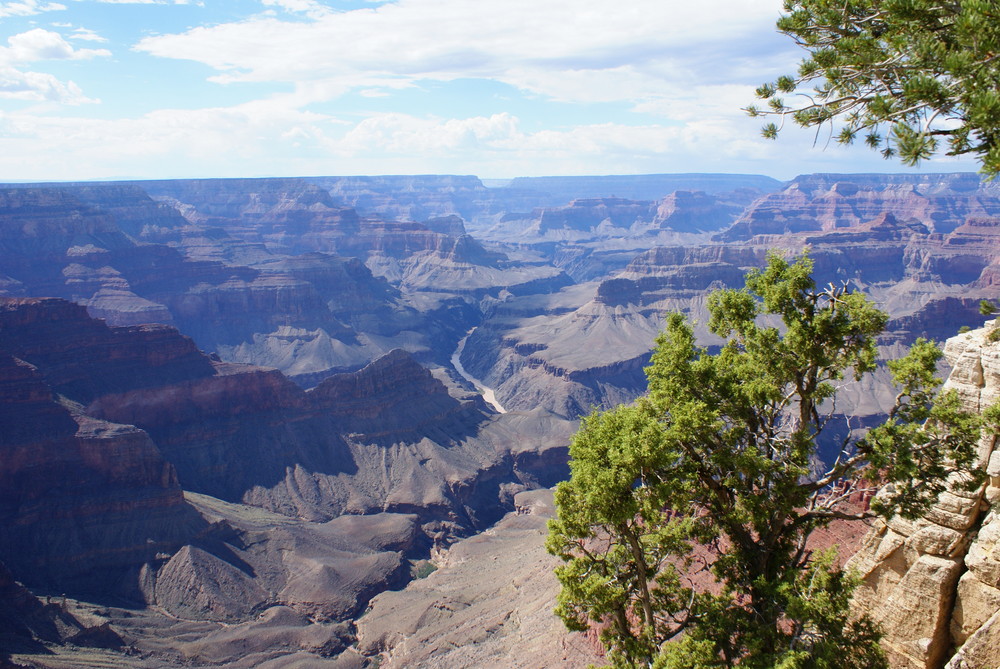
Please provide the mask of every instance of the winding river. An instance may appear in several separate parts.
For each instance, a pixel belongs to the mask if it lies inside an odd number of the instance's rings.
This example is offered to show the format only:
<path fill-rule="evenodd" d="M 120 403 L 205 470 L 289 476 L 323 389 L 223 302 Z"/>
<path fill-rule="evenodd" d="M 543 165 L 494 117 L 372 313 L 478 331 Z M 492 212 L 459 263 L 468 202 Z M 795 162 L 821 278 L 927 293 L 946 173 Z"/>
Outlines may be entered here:
<path fill-rule="evenodd" d="M 492 406 L 500 413 L 507 413 L 506 409 L 497 401 L 494 390 L 486 386 L 480 381 L 469 374 L 462 365 L 460 359 L 467 341 L 476 328 L 474 326 L 459 342 L 457 347 L 451 358 L 451 362 L 460 375 L 472 384 L 482 395 L 485 401 Z"/>

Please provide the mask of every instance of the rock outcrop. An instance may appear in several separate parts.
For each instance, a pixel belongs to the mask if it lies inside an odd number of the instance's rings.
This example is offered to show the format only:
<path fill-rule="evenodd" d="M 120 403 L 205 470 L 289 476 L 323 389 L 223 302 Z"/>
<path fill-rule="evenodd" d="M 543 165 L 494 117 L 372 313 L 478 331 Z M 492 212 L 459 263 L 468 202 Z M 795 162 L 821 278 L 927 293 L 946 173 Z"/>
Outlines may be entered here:
<path fill-rule="evenodd" d="M 46 644 L 58 644 L 69 643 L 82 648 L 122 649 L 126 642 L 105 624 L 88 626 L 69 612 L 65 606 L 65 598 L 37 597 L 15 579 L 8 569 L 0 562 L 0 667 L 7 669 L 19 669 L 25 665 L 8 663 L 12 653 L 47 653 Z"/>
<path fill-rule="evenodd" d="M 886 522 L 878 521 L 865 539 L 863 547 L 848 563 L 864 578 L 855 596 L 855 608 L 868 613 L 884 627 L 884 645 L 893 666 L 902 669 L 978 669 L 1000 666 L 1000 476 L 1000 451 L 995 434 L 984 434 L 979 447 L 979 464 L 985 467 L 990 478 L 983 487 L 971 493 L 954 488 L 942 494 L 926 516 L 910 521 L 895 517 Z M 984 328 L 948 339 L 945 353 L 953 369 L 944 389 L 956 390 L 967 410 L 980 411 L 1000 401 L 1000 344 L 993 335 L 1000 323 L 992 321 Z"/>
<path fill-rule="evenodd" d="M 579 198 L 561 206 L 536 208 L 527 214 L 507 213 L 500 217 L 495 224 L 482 233 L 486 238 L 518 244 L 530 243 L 534 245 L 558 243 L 573 247 L 581 246 L 595 252 L 605 252 L 599 243 L 603 241 L 614 249 L 629 241 L 632 247 L 646 249 L 667 239 L 693 241 L 730 226 L 749 204 L 760 195 L 760 191 L 746 188 L 731 192 L 711 194 L 700 191 L 676 190 L 657 200 L 635 200 L 617 197 Z"/>
<path fill-rule="evenodd" d="M 700 191 L 677 191 L 659 201 L 652 224 L 655 229 L 674 230 L 680 232 L 702 232 L 718 230 L 729 226 L 748 204 L 748 199 L 756 195 L 756 191 L 731 194 L 727 198 L 709 194 Z"/>
<path fill-rule="evenodd" d="M 278 371 L 210 360 L 172 327 L 159 325 L 113 328 L 86 315 L 84 308 L 59 299 L 1 298 L 0 303 L 0 362 L 3 366 L 0 441 L 9 451 L 0 474 L 12 513 L 23 513 L 28 499 L 55 504 L 59 498 L 43 492 L 66 478 L 64 487 L 85 489 L 96 484 L 88 472 L 93 468 L 108 480 L 151 490 L 149 507 L 181 505 L 180 487 L 236 502 L 242 499 L 295 517 L 328 520 L 344 513 L 365 514 L 393 511 L 414 514 L 438 540 L 484 527 L 495 520 L 511 502 L 505 487 L 555 479 L 564 471 L 566 431 L 542 415 L 498 416 L 475 393 L 458 389 L 443 370 L 433 373 L 398 348 L 357 372 L 329 377 L 311 392 L 301 390 Z M 8 565 L 19 570 L 23 561 L 56 554 L 40 550 L 8 556 Z M 5 531 L 16 532 L 21 525 L 13 522 Z M 93 501 L 95 515 L 105 507 Z"/>
<path fill-rule="evenodd" d="M 434 217 L 457 215 L 469 223 L 470 232 L 478 236 L 511 212 L 526 212 L 545 207 L 561 207 L 576 199 L 619 197 L 634 200 L 658 200 L 676 191 L 699 190 L 712 194 L 743 189 L 766 193 L 780 188 L 780 182 L 765 176 L 710 174 L 655 174 L 620 176 L 518 177 L 506 183 L 485 183 L 476 177 L 447 175 L 314 177 L 306 180 L 329 191 L 335 201 L 357 209 L 364 215 L 376 215 L 386 220 L 405 221 L 420 221 Z"/>
<path fill-rule="evenodd" d="M 524 285 L 535 291 L 545 290 L 546 281 L 558 287 L 561 273 L 552 267 L 520 266 L 510 263 L 503 254 L 488 251 L 466 233 L 453 200 L 464 200 L 462 192 L 484 198 L 489 194 L 476 177 L 360 177 L 353 178 L 198 180 L 144 182 L 143 187 L 154 197 L 178 208 L 194 226 L 219 228 L 242 242 L 261 244 L 273 254 L 298 255 L 314 252 L 329 253 L 361 259 L 376 274 L 405 289 L 482 295 L 506 287 Z M 368 215 L 361 216 L 353 207 L 364 209 Z"/>
<path fill-rule="evenodd" d="M 654 215 L 655 209 L 654 203 L 647 201 L 634 201 L 621 198 L 575 199 L 565 207 L 540 210 L 534 233 L 541 235 L 551 231 L 563 229 L 590 233 L 602 227 L 610 232 L 617 229 L 619 235 L 635 226 L 649 223 Z"/>
<path fill-rule="evenodd" d="M 312 178 L 308 180 L 327 190 L 337 201 L 370 215 L 376 215 L 390 221 L 419 221 L 442 216 L 457 215 L 467 220 L 473 219 L 493 208 L 494 189 L 487 189 L 476 176 L 438 175 L 414 175 L 410 176 L 365 176 Z"/>
<path fill-rule="evenodd" d="M 373 276 L 361 259 L 335 256 L 321 251 L 358 242 L 359 221 L 354 211 L 340 208 L 319 187 L 294 180 L 171 182 L 172 190 L 157 181 L 145 186 L 155 193 L 168 192 L 195 200 L 195 204 L 155 202 L 138 185 L 70 185 L 0 188 L 0 295 L 61 297 L 86 306 L 90 314 L 114 325 L 135 325 L 155 322 L 175 325 L 206 350 L 216 352 L 228 360 L 279 367 L 307 387 L 333 373 L 356 369 L 396 346 L 445 361 L 453 346 L 439 329 L 463 332 L 470 314 L 466 302 L 442 295 L 414 306 L 384 280 Z M 452 237 L 413 223 L 420 233 L 401 232 L 396 241 L 402 248 L 424 235 L 424 275 L 438 262 L 450 266 L 459 284 L 469 273 L 473 257 L 490 255 L 468 236 Z M 504 270 L 490 266 L 482 291 L 506 284 Z M 524 281 L 560 274 L 554 268 L 536 268 Z M 437 318 L 427 318 L 423 312 L 438 310 Z"/>

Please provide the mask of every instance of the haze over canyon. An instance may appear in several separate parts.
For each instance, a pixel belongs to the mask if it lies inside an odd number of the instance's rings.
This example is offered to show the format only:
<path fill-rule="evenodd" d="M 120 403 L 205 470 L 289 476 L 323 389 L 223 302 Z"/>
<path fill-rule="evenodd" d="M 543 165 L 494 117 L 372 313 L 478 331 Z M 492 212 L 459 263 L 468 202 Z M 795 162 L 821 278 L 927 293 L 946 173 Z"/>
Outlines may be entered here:
<path fill-rule="evenodd" d="M 885 358 L 896 357 L 919 336 L 943 341 L 984 323 L 978 303 L 1000 298 L 1000 185 L 970 173 L 909 175 L 813 174 L 782 182 L 764 176 L 711 174 L 520 178 L 488 185 L 472 175 L 226 179 L 0 185 L 0 667 L 170 667 L 581 666 L 601 660 L 593 637 L 565 631 L 550 613 L 557 588 L 543 546 L 550 487 L 567 476 L 567 446 L 582 414 L 636 399 L 647 387 L 643 369 L 667 311 L 689 313 L 704 344 L 717 343 L 704 326 L 705 298 L 714 288 L 742 286 L 746 270 L 764 265 L 769 250 L 811 254 L 817 281 L 863 289 L 891 318 L 879 345 Z M 935 590 L 930 629 L 912 630 L 895 618 L 894 662 L 903 667 L 987 667 L 994 638 L 1000 648 L 1000 559 L 992 492 L 957 502 L 938 526 L 877 527 L 878 537 L 861 540 L 868 527 L 839 528 L 838 544 L 861 548 L 870 607 L 881 592 Z M 1000 347 L 980 332 L 948 344 L 953 381 L 978 408 L 1000 383 Z M 872 384 L 847 388 L 848 402 L 838 407 L 843 431 L 866 429 L 884 416 L 894 394 L 883 369 Z M 1000 455 L 991 460 L 992 441 L 983 454 L 1000 491 Z"/>

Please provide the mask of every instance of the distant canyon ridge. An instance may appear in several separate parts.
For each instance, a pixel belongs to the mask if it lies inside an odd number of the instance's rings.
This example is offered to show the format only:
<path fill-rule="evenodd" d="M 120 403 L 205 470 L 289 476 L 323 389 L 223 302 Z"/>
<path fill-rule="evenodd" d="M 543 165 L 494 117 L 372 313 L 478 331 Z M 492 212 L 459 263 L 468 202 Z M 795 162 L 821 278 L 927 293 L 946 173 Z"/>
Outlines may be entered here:
<path fill-rule="evenodd" d="M 817 280 L 864 290 L 891 318 L 880 349 L 894 358 L 919 336 L 942 340 L 983 324 L 978 302 L 1000 298 L 1000 186 L 971 174 L 805 175 L 786 183 L 754 175 L 670 174 L 630 176 L 517 178 L 499 185 L 469 176 L 322 177 L 0 185 L 0 660 L 42 666 L 369 666 L 418 655 L 434 666 L 428 629 L 448 629 L 451 658 L 476 639 L 476 631 L 455 626 L 471 603 L 457 594 L 440 607 L 418 597 L 441 598 L 420 579 L 434 566 L 540 545 L 544 523 L 504 516 L 546 506 L 536 495 L 567 475 L 567 446 L 580 415 L 635 399 L 645 388 L 644 366 L 667 311 L 689 313 L 706 345 L 716 344 L 703 325 L 705 297 L 719 287 L 740 287 L 746 270 L 763 265 L 768 251 L 811 254 Z M 520 613 L 496 617 L 488 649 L 467 655 L 483 666 L 583 666 L 596 658 L 593 640 L 538 624 L 555 591 L 538 575 L 550 565 L 540 553 L 525 563 L 525 587 L 496 598 Z M 840 432 L 863 429 L 880 418 L 894 395 L 882 371 L 870 385 L 846 388 Z M 401 609 L 378 594 L 406 587 L 409 627 L 386 626 Z M 503 518 L 490 544 L 467 544 Z M 477 593 L 476 571 L 465 571 L 462 589 Z M 532 658 L 512 659 L 518 647 L 533 648 Z M 448 588 L 445 572 L 428 576 Z"/>

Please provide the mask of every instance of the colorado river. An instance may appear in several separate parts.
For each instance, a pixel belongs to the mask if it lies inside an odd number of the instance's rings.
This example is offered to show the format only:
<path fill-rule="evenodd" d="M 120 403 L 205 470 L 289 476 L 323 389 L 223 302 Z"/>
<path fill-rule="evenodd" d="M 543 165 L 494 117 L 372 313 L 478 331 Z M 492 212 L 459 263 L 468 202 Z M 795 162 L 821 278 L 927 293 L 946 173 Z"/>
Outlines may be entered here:
<path fill-rule="evenodd" d="M 456 349 L 451 358 L 451 362 L 460 375 L 468 381 L 475 387 L 477 391 L 481 392 L 485 401 L 492 406 L 500 413 L 506 413 L 506 409 L 497 401 L 494 390 L 484 385 L 477 379 L 470 375 L 464 368 L 461 363 L 460 358 L 468 339 L 476 328 L 474 327 L 460 340 Z"/>

